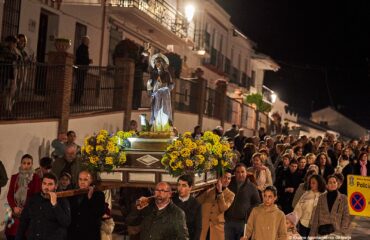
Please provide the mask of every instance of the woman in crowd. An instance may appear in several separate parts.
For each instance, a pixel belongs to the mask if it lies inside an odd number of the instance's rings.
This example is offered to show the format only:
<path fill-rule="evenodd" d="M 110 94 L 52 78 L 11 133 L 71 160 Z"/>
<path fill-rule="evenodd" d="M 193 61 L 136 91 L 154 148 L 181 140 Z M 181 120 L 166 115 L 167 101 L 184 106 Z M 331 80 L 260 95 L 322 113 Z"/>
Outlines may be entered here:
<path fill-rule="evenodd" d="M 292 204 L 292 206 L 294 209 L 296 205 L 303 194 L 308 190 L 309 190 L 309 180 L 312 175 L 318 174 L 318 170 L 310 169 L 312 170 L 307 171 L 307 172 L 304 178 L 304 182 L 299 185 L 295 193 Z"/>
<path fill-rule="evenodd" d="M 349 164 L 351 156 L 351 149 L 349 147 L 345 147 L 342 151 L 342 152 L 338 159 L 338 164 L 334 172 L 341 173 L 345 166 L 347 166 Z"/>
<path fill-rule="evenodd" d="M 274 204 L 277 199 L 277 189 L 273 186 L 267 186 L 263 192 L 263 203 L 257 207 L 253 208 L 253 209 L 248 219 L 244 235 L 241 240 L 283 240 L 287 239 L 287 230 L 286 225 L 285 214 Z"/>
<path fill-rule="evenodd" d="M 312 214 L 317 204 L 320 195 L 325 192 L 326 188 L 324 179 L 319 175 L 314 175 L 310 176 L 308 183 L 309 189 L 302 195 L 294 209 L 294 212 L 298 218 L 299 222 L 298 230 L 301 236 L 307 238 L 310 232 L 310 223 Z"/>
<path fill-rule="evenodd" d="M 307 162 L 307 164 L 308 166 L 316 164 L 315 163 L 316 157 L 314 153 L 309 153 L 305 155 Z"/>
<path fill-rule="evenodd" d="M 319 168 L 319 175 L 320 175 L 325 179 L 327 179 L 328 176 L 333 174 L 334 173 L 334 169 L 331 165 L 330 159 L 329 159 L 327 154 L 322 152 L 320 153 L 319 153 L 316 159 L 316 163 L 315 163 Z"/>
<path fill-rule="evenodd" d="M 315 210 L 311 221 L 310 236 L 320 237 L 325 236 L 330 236 L 333 240 L 337 236 L 341 237 L 348 236 L 349 232 L 350 220 L 347 198 L 346 196 L 338 192 L 338 180 L 334 175 L 330 175 L 327 180 L 327 192 L 320 196 Z"/>
<path fill-rule="evenodd" d="M 253 166 L 246 170 L 249 172 L 253 173 L 257 183 L 257 189 L 261 192 L 263 192 L 266 187 L 267 186 L 272 185 L 272 180 L 271 173 L 268 167 L 264 166 L 261 159 L 261 154 L 259 153 L 255 153 L 252 157 L 251 161 Z"/>
<path fill-rule="evenodd" d="M 25 205 L 27 201 L 32 195 L 41 191 L 41 183 L 40 179 L 37 174 L 35 174 L 33 167 L 33 158 L 30 154 L 26 154 L 22 156 L 18 174 L 12 175 L 9 187 L 7 198 L 9 205 L 12 209 L 14 221 L 15 223 L 5 229 L 5 233 L 7 240 L 11 240 L 15 239 L 15 238 L 19 223 L 19 218 Z"/>
<path fill-rule="evenodd" d="M 368 156 L 366 152 L 363 152 L 359 154 L 358 161 L 354 166 L 354 173 L 355 175 L 366 176 L 370 176 L 370 164 L 368 161 Z"/>

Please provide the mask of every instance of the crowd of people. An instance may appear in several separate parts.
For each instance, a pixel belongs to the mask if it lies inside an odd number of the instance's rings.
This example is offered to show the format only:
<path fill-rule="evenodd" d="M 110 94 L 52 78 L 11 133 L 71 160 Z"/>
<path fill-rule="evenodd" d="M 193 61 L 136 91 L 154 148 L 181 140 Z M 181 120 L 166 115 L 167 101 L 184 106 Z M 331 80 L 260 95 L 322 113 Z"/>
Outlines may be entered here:
<path fill-rule="evenodd" d="M 189 175 L 180 176 L 177 181 L 177 189 L 173 190 L 168 182 L 159 182 L 153 191 L 149 191 L 132 204 L 132 208 L 128 209 L 125 221 L 132 239 L 148 239 L 235 240 L 314 239 L 349 239 L 351 218 L 348 208 L 346 178 L 349 174 L 370 176 L 370 167 L 369 160 L 370 146 L 369 142 L 354 139 L 347 142 L 336 139 L 330 134 L 313 138 L 302 136 L 282 135 L 268 136 L 262 128 L 258 136 L 246 137 L 243 130 L 234 125 L 225 132 L 219 126 L 213 132 L 228 139 L 238 157 L 235 161 L 235 168 L 227 171 L 218 179 L 216 184 L 193 194 L 194 178 Z M 52 143 L 54 150 L 51 157 L 44 157 L 39 160 L 40 167 L 34 171 L 32 155 L 26 154 L 21 157 L 18 173 L 11 176 L 7 197 L 13 221 L 9 220 L 5 229 L 7 240 L 32 239 L 111 239 L 114 225 L 110 212 L 111 208 L 110 200 L 103 192 L 94 190 L 94 174 L 86 170 L 80 158 L 80 148 L 75 142 L 76 134 L 73 130 L 66 133 L 60 133 Z M 55 191 L 87 188 L 89 193 L 65 198 L 56 196 Z M 0 164 L 1 186 L 6 186 L 7 180 L 5 168 Z M 201 128 L 197 126 L 192 135 L 195 139 L 202 136 Z M 137 130 L 137 124 L 132 123 L 132 130 Z"/>
<path fill-rule="evenodd" d="M 7 240 L 39 239 L 44 240 L 48 239 L 63 240 L 84 239 L 111 240 L 114 224 L 111 215 L 111 198 L 109 191 L 105 193 L 95 190 L 94 186 L 96 178 L 95 174 L 89 171 L 80 157 L 80 146 L 75 143 L 76 134 L 73 130 L 66 133 L 59 133 L 58 138 L 52 141 L 53 151 L 51 157 L 44 157 L 39 160 L 39 168 L 34 169 L 34 159 L 30 154 L 26 154 L 21 157 L 18 172 L 11 176 L 7 196 L 9 208 L 9 214 L 4 233 Z M 88 189 L 88 193 L 69 197 L 57 197 L 56 192 L 74 189 Z M 6 170 L 1 162 L 1 187 L 5 186 L 8 181 Z"/>

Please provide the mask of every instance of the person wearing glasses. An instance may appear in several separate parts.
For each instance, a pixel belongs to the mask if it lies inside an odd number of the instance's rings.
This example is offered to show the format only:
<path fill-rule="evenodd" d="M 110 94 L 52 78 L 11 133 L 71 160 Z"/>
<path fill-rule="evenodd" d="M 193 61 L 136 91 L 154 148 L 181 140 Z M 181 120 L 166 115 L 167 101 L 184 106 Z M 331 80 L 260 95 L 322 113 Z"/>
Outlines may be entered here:
<path fill-rule="evenodd" d="M 15 239 L 18 227 L 20 222 L 19 219 L 24 208 L 30 197 L 37 193 L 41 191 L 41 181 L 37 174 L 35 174 L 33 167 L 33 158 L 30 154 L 26 154 L 22 156 L 18 174 L 12 175 L 7 196 L 8 203 L 12 210 L 12 216 L 14 220 L 14 224 L 9 225 L 5 229 L 6 240 L 11 240 Z"/>
<path fill-rule="evenodd" d="M 224 216 L 224 212 L 229 208 L 233 201 L 235 195 L 232 191 L 227 188 L 231 181 L 231 172 L 225 172 L 223 176 L 218 179 L 216 186 L 211 188 L 199 195 L 197 199 L 202 206 L 202 230 L 200 238 L 202 240 L 210 239 L 215 240 L 224 240 L 224 225 L 225 221 Z"/>
<path fill-rule="evenodd" d="M 185 217 L 185 213 L 171 201 L 172 192 L 171 187 L 167 182 L 161 182 L 156 185 L 154 197 L 140 197 L 137 202 L 135 210 L 130 213 L 126 219 L 128 226 L 140 226 L 140 240 L 146 240 L 150 239 L 153 240 L 188 240 L 189 238 Z M 154 198 L 154 202 L 150 200 Z"/>

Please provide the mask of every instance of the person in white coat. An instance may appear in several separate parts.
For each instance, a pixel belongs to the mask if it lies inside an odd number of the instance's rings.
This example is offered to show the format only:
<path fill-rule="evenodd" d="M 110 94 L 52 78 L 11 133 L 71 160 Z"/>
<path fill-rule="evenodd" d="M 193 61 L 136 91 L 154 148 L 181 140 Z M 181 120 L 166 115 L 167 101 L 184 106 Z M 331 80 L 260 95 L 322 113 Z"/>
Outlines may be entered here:
<path fill-rule="evenodd" d="M 313 213 L 318 201 L 320 195 L 326 191 L 325 181 L 320 175 L 314 174 L 309 179 L 309 188 L 301 197 L 294 209 L 294 213 L 295 213 L 299 220 L 298 225 L 298 231 L 301 236 L 305 239 L 309 236 L 310 230 L 310 224 Z"/>

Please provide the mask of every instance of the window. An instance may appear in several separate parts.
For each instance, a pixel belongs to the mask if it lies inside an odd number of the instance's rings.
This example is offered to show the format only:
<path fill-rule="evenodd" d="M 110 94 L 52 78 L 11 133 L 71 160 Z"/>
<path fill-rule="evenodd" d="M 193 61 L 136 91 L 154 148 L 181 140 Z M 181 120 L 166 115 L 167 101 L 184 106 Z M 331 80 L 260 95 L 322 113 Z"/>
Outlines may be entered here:
<path fill-rule="evenodd" d="M 222 53 L 223 43 L 223 36 L 221 33 L 220 37 L 219 48 L 219 52 Z"/>
<path fill-rule="evenodd" d="M 116 46 L 122 39 L 123 32 L 116 26 L 114 25 L 112 25 L 110 30 L 109 47 L 109 54 L 108 65 L 114 65 L 113 54 Z"/>
<path fill-rule="evenodd" d="M 76 22 L 75 31 L 74 48 L 74 53 L 76 53 L 77 49 L 81 44 L 81 39 L 82 37 L 87 35 L 87 26 L 80 23 Z"/>
<path fill-rule="evenodd" d="M 251 86 L 255 87 L 255 81 L 256 75 L 255 71 L 252 71 L 251 76 Z"/>
<path fill-rule="evenodd" d="M 5 0 L 4 5 L 3 12 L 2 33 L 2 39 L 3 39 L 10 35 L 17 35 L 19 30 L 20 9 L 21 7 L 21 0 Z"/>

